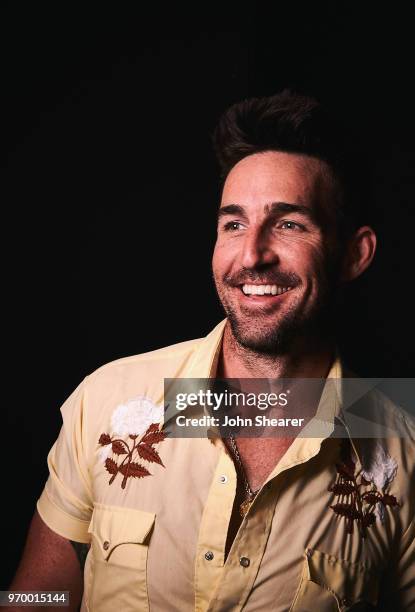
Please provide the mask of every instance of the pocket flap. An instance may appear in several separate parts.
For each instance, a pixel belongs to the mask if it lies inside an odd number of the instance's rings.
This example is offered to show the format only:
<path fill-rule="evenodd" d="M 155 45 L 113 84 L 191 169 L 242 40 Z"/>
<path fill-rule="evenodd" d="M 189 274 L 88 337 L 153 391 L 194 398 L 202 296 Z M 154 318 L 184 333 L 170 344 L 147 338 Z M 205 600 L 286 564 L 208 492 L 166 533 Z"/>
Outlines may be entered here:
<path fill-rule="evenodd" d="M 313 549 L 307 549 L 305 554 L 308 565 L 308 579 L 321 586 L 336 595 L 339 600 L 345 603 L 349 601 L 355 602 L 360 601 L 366 601 L 375 605 L 378 598 L 378 586 L 376 577 L 372 575 L 368 567 L 362 563 L 354 563 L 340 559 L 332 555 Z"/>
<path fill-rule="evenodd" d="M 154 524 L 156 514 L 139 510 L 106 505 L 96 504 L 94 508 L 91 521 L 88 530 L 93 536 L 104 557 L 108 558 L 114 548 L 122 544 L 144 544 Z"/>

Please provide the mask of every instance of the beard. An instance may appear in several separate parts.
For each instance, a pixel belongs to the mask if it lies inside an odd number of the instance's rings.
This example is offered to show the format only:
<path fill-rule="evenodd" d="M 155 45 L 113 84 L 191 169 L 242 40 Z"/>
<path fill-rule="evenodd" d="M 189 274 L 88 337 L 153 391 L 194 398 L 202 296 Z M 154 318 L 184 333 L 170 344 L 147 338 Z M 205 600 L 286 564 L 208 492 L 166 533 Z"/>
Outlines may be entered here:
<path fill-rule="evenodd" d="M 254 352 L 275 356 L 289 353 L 298 342 L 308 343 L 328 335 L 333 325 L 336 285 L 334 271 L 320 269 L 318 275 L 318 292 L 310 302 L 310 290 L 301 292 L 302 282 L 296 274 L 280 272 L 265 276 L 255 271 L 242 270 L 232 277 L 226 275 L 220 282 L 215 278 L 217 292 L 230 324 L 233 335 L 238 344 Z M 274 284 L 293 287 L 292 291 L 299 290 L 298 299 L 290 298 L 290 302 L 286 309 L 275 310 L 275 323 L 272 322 L 268 308 L 261 309 L 257 308 L 255 313 L 232 302 L 225 288 L 234 287 L 251 281 L 255 281 L 261 284 Z"/>

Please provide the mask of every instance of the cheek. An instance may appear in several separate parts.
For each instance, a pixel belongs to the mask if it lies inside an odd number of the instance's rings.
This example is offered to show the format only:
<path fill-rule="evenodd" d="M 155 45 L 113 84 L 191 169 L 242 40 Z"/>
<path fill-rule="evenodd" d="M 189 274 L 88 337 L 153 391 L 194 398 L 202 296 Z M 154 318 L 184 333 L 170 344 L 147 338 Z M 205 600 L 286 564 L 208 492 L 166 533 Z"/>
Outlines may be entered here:
<path fill-rule="evenodd" d="M 213 274 L 215 278 L 217 277 L 221 269 L 221 265 L 222 263 L 220 254 L 220 250 L 216 244 L 213 254 L 212 259 L 212 268 Z"/>
<path fill-rule="evenodd" d="M 313 294 L 317 294 L 326 293 L 329 282 L 329 276 L 327 268 L 327 258 L 323 250 L 319 249 L 312 249 L 308 255 L 308 260 L 307 269 L 305 273 L 308 277 L 313 288 L 312 290 Z"/>
<path fill-rule="evenodd" d="M 212 268 L 215 275 L 219 272 L 226 270 L 231 267 L 233 260 L 234 262 L 235 254 L 228 244 L 223 244 L 218 241 L 215 246 L 213 253 L 212 260 Z"/>
<path fill-rule="evenodd" d="M 282 268 L 287 268 L 298 273 L 298 274 L 308 276 L 314 276 L 317 271 L 321 269 L 324 258 L 323 251 L 321 244 L 308 241 L 303 241 L 297 240 L 295 244 L 291 243 L 284 250 L 280 249 L 280 259 Z"/>

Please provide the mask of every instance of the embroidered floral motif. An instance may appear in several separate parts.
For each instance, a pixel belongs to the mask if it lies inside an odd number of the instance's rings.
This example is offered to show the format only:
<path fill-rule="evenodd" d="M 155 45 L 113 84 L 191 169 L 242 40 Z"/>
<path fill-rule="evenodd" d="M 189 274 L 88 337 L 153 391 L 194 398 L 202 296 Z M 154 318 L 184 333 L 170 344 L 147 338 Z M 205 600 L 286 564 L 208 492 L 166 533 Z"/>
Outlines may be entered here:
<path fill-rule="evenodd" d="M 145 397 L 138 397 L 118 406 L 112 415 L 111 422 L 112 436 L 106 433 L 101 434 L 98 442 L 101 447 L 99 455 L 111 477 L 109 481 L 110 486 L 119 472 L 123 477 L 120 487 L 125 488 L 128 478 L 140 478 L 151 475 L 147 468 L 136 460 L 140 458 L 149 463 L 156 463 L 164 467 L 162 460 L 154 446 L 164 440 L 167 434 L 160 429 L 160 424 L 163 414 L 163 407 L 158 407 Z M 128 436 L 128 440 L 122 439 Z M 121 459 L 121 463 L 117 462 Z"/>
<path fill-rule="evenodd" d="M 367 469 L 363 469 L 362 474 L 366 480 L 374 484 L 379 489 L 383 489 L 389 485 L 397 474 L 397 463 L 385 450 L 379 442 L 377 442 L 372 450 L 372 456 L 366 457 L 363 451 L 362 463 L 368 465 Z M 375 508 L 375 512 L 380 521 L 384 523 L 385 517 L 385 509 L 383 504 L 377 504 Z"/>
<path fill-rule="evenodd" d="M 163 406 L 158 406 L 146 397 L 140 396 L 127 401 L 125 404 L 118 405 L 111 418 L 111 424 L 112 432 L 121 436 L 132 435 L 138 436 L 144 433 L 151 424 L 160 422 L 163 416 L 164 412 Z"/>
<path fill-rule="evenodd" d="M 362 471 L 362 475 L 369 481 L 374 483 L 376 487 L 382 489 L 389 485 L 397 474 L 397 462 L 387 453 L 379 442 L 376 442 L 373 452 L 373 456 L 366 459 L 363 452 L 363 463 L 369 463 L 368 467 Z"/>
<path fill-rule="evenodd" d="M 396 462 L 380 447 L 383 452 L 383 456 L 379 451 L 375 456 L 377 459 L 371 471 L 362 471 L 359 475 L 355 475 L 355 462 L 349 457 L 343 456 L 343 460 L 336 464 L 337 474 L 336 482 L 327 489 L 339 498 L 338 502 L 330 507 L 336 514 L 346 518 L 346 533 L 353 534 L 354 522 L 356 522 L 362 538 L 366 537 L 368 528 L 376 522 L 376 517 L 383 521 L 386 506 L 400 506 L 395 496 L 379 491 L 389 484 L 396 474 L 397 468 Z"/>

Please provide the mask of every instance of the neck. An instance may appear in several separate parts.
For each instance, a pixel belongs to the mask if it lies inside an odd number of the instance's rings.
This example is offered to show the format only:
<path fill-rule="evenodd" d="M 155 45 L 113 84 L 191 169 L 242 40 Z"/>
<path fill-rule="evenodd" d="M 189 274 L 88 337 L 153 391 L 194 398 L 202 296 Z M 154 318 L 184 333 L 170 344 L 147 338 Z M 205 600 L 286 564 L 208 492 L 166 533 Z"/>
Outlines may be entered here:
<path fill-rule="evenodd" d="M 259 353 L 243 346 L 237 341 L 232 332 L 229 322 L 227 322 L 224 332 L 222 349 L 218 364 L 218 377 L 229 378 L 326 378 L 334 358 L 334 344 L 332 338 L 303 338 L 293 345 L 289 353 L 278 355 Z"/>

